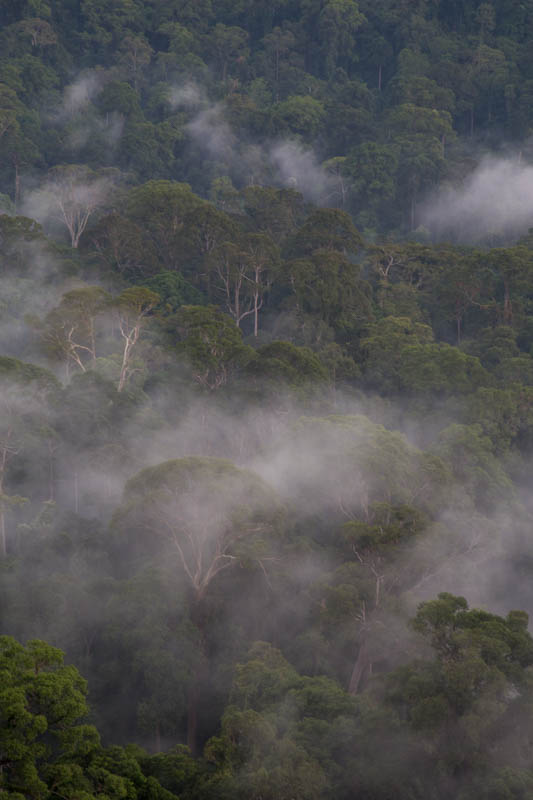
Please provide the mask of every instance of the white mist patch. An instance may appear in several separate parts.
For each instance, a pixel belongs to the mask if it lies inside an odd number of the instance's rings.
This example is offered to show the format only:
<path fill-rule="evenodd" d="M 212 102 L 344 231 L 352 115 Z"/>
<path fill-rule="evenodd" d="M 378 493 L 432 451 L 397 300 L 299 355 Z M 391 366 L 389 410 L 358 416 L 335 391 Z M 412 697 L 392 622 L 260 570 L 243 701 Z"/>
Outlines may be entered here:
<path fill-rule="evenodd" d="M 182 109 L 192 109 L 206 103 L 206 98 L 205 93 L 202 88 L 193 83 L 189 83 L 179 87 L 175 86 L 170 90 L 169 101 L 173 110 Z"/>
<path fill-rule="evenodd" d="M 63 128 L 64 142 L 67 149 L 74 153 L 84 148 L 93 140 L 101 140 L 106 147 L 113 149 L 121 138 L 126 118 L 121 113 L 114 111 L 101 115 L 93 103 L 111 78 L 110 74 L 103 69 L 87 70 L 81 74 L 70 84 L 64 87 L 62 101 L 58 108 L 49 115 L 50 122 L 54 125 Z"/>
<path fill-rule="evenodd" d="M 112 189 L 112 182 L 106 177 L 98 177 L 83 166 L 72 165 L 61 168 L 63 172 L 57 172 L 48 179 L 37 189 L 28 193 L 24 198 L 23 213 L 27 216 L 38 221 L 44 225 L 57 225 L 67 228 L 73 247 L 77 247 L 79 240 L 90 218 L 98 207 L 102 205 Z"/>
<path fill-rule="evenodd" d="M 288 187 L 297 189 L 307 198 L 317 202 L 321 200 L 327 200 L 328 196 L 334 191 L 334 181 L 319 164 L 315 154 L 312 150 L 305 149 L 298 143 L 294 141 L 285 141 L 272 146 L 269 156 L 272 163 L 276 169 L 277 177 L 282 184 Z"/>
<path fill-rule="evenodd" d="M 313 150 L 294 140 L 268 141 L 261 143 L 239 141 L 225 117 L 224 109 L 221 103 L 202 108 L 187 126 L 187 130 L 194 143 L 216 160 L 222 162 L 231 175 L 250 184 L 275 185 L 296 189 L 307 199 L 315 203 L 329 203 L 335 191 L 335 181 L 321 166 Z M 176 91 L 175 106 L 190 107 L 204 102 L 201 92 L 193 85 Z"/>
<path fill-rule="evenodd" d="M 232 167 L 238 158 L 237 145 L 237 140 L 223 116 L 220 105 L 215 105 L 201 111 L 188 125 L 187 129 L 196 144 L 217 159 L 224 160 Z"/>
<path fill-rule="evenodd" d="M 92 72 L 77 78 L 73 83 L 66 86 L 63 93 L 63 102 L 60 116 L 65 117 L 69 117 L 77 114 L 84 110 L 95 97 L 99 94 L 103 87 L 104 80 L 103 75 L 97 72 Z"/>
<path fill-rule="evenodd" d="M 483 159 L 476 169 L 465 180 L 461 187 L 442 189 L 428 199 L 426 207 L 421 211 L 421 222 L 439 238 L 450 236 L 463 241 L 473 242 L 489 235 L 519 235 L 533 226 L 533 166 L 523 163 L 517 158 L 499 158 L 488 157 Z"/>

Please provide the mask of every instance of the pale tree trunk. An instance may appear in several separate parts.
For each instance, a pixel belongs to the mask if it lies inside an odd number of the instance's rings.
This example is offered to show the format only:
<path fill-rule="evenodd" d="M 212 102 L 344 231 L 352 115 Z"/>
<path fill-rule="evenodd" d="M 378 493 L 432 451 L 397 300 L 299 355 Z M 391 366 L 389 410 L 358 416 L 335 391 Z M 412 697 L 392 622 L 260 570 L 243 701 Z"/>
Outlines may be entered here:
<path fill-rule="evenodd" d="M 14 198 L 15 212 L 17 212 L 20 204 L 20 174 L 18 160 L 16 159 L 14 160 L 15 174 L 15 193 Z"/>
<path fill-rule="evenodd" d="M 7 541 L 5 515 L 5 508 L 3 499 L 4 491 L 4 481 L 7 464 L 10 454 L 17 451 L 10 450 L 9 441 L 11 437 L 11 430 L 8 430 L 5 441 L 1 449 L 0 462 L 0 556 L 5 558 L 7 554 Z"/>
<path fill-rule="evenodd" d="M 54 502 L 55 500 L 55 460 L 54 462 L 56 447 L 52 442 L 48 441 L 49 470 L 49 501 Z"/>
<path fill-rule="evenodd" d="M 263 299 L 260 293 L 259 287 L 260 283 L 261 273 L 261 269 L 258 267 L 256 267 L 255 274 L 255 286 L 253 298 L 254 300 L 253 313 L 254 311 L 254 335 L 257 339 L 258 333 L 258 315 L 263 303 Z"/>
<path fill-rule="evenodd" d="M 61 214 L 61 218 L 68 230 L 71 238 L 71 246 L 75 249 L 78 247 L 80 238 L 86 227 L 94 208 L 88 208 L 83 211 L 79 211 L 75 212 L 68 208 L 67 204 L 62 199 L 58 199 L 58 203 Z"/>
<path fill-rule="evenodd" d="M 372 674 L 372 664 L 368 650 L 368 633 L 371 629 L 372 624 L 370 620 L 367 624 L 367 616 L 365 604 L 363 604 L 360 620 L 362 624 L 361 634 L 362 640 L 352 671 L 348 687 L 348 692 L 353 695 L 357 694 L 360 689 L 365 677 Z M 384 575 L 378 570 L 379 564 L 372 561 L 368 563 L 356 550 L 355 552 L 361 564 L 367 563 L 375 579 L 375 593 L 373 614 L 379 609 L 381 600 L 381 589 L 384 579 Z"/>
<path fill-rule="evenodd" d="M 96 346 L 95 325 L 95 321 L 94 317 L 91 317 L 89 323 L 89 333 L 90 347 L 91 359 L 93 366 L 96 361 Z"/>
<path fill-rule="evenodd" d="M 123 356 L 117 391 L 121 392 L 130 374 L 129 363 L 130 363 L 132 351 L 139 338 L 141 323 L 139 319 L 135 326 L 128 331 L 126 326 L 127 325 L 121 322 L 120 327 L 121 334 L 125 340 L 124 347 Z"/>
<path fill-rule="evenodd" d="M 365 673 L 369 669 L 370 663 L 367 647 L 366 636 L 362 641 L 351 675 L 348 690 L 349 694 L 353 695 L 357 694 Z"/>
<path fill-rule="evenodd" d="M 242 297 L 243 285 L 245 280 L 250 280 L 246 275 L 246 266 L 245 262 L 240 263 L 237 271 L 232 274 L 231 264 L 224 261 L 216 265 L 216 271 L 221 281 L 224 288 L 225 299 L 227 311 L 234 319 L 239 328 L 243 319 L 254 312 L 253 305 L 242 311 L 243 302 Z"/>
<path fill-rule="evenodd" d="M 234 312 L 238 327 L 240 325 L 241 318 L 240 313 L 240 297 L 241 281 L 239 281 L 234 290 Z"/>
<path fill-rule="evenodd" d="M 79 485 L 78 474 L 76 470 L 74 473 L 74 482 L 73 486 L 74 490 L 74 501 L 75 513 L 79 515 Z"/>
<path fill-rule="evenodd" d="M 512 310 L 512 305 L 510 295 L 509 285 L 508 281 L 504 281 L 504 299 L 503 316 L 503 320 L 504 324 L 508 325 L 512 325 L 512 319 L 513 315 Z"/>
<path fill-rule="evenodd" d="M 0 509 L 0 557 L 5 558 L 7 554 L 6 537 L 5 518 L 5 514 L 3 506 Z"/>
<path fill-rule="evenodd" d="M 260 306 L 259 305 L 259 297 L 257 291 L 254 295 L 254 337 L 258 337 L 258 314 Z"/>

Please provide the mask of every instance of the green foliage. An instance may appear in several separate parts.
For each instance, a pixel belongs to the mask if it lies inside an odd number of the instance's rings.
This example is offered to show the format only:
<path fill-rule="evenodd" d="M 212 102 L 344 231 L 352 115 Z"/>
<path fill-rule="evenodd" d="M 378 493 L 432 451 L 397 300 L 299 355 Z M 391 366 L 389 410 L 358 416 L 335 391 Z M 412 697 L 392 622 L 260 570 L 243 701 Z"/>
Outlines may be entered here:
<path fill-rule="evenodd" d="M 257 390 L 262 393 L 277 393 L 282 385 L 295 389 L 302 398 L 308 393 L 320 390 L 327 378 L 327 373 L 319 359 L 310 349 L 303 347 L 297 347 L 287 342 L 276 341 L 258 348 L 254 356 L 246 368 L 246 376 L 251 376 L 257 386 Z"/>
<path fill-rule="evenodd" d="M 447 392 L 458 394 L 468 393 L 483 385 L 490 385 L 490 378 L 477 359 L 447 344 L 438 344 L 433 341 L 433 334 L 430 327 L 407 318 L 387 317 L 369 327 L 369 336 L 360 342 L 365 356 L 365 377 L 368 386 L 386 392 L 442 395 Z"/>
<path fill-rule="evenodd" d="M 253 473 L 236 468 L 229 460 L 203 457 L 189 457 L 170 461 L 141 471 L 126 483 L 123 503 L 114 516 L 113 526 L 124 534 L 133 526 L 138 530 L 154 533 L 154 524 L 160 536 L 169 543 L 178 558 L 178 563 L 195 594 L 197 600 L 203 599 L 213 579 L 222 571 L 253 557 L 254 547 L 250 545 L 255 541 L 259 558 L 264 547 L 268 548 L 268 535 L 274 531 L 280 508 L 273 492 Z"/>
<path fill-rule="evenodd" d="M 323 104 L 311 97 L 292 96 L 277 105 L 274 109 L 274 123 L 276 131 L 283 134 L 291 133 L 302 135 L 311 139 L 317 135 L 325 118 L 325 110 Z"/>
<path fill-rule="evenodd" d="M 402 434 L 388 430 L 363 415 L 332 415 L 324 418 L 303 417 L 296 423 L 290 442 L 291 453 L 304 465 L 309 453 L 320 452 L 320 462 L 303 470 L 293 491 L 295 497 L 309 513 L 321 512 L 338 519 L 344 517 L 371 522 L 373 503 L 385 502 L 390 505 L 409 503 L 411 496 L 416 495 L 418 507 L 438 505 L 442 500 L 439 496 L 450 478 L 447 468 L 439 459 L 433 460 L 410 445 Z"/>
<path fill-rule="evenodd" d="M 361 248 L 363 243 L 362 238 L 354 226 L 349 216 L 344 212 L 334 209 L 318 209 L 311 214 L 300 229 L 296 232 L 287 245 L 287 254 L 304 256 L 309 255 L 318 250 L 336 251 L 346 256 L 355 254 Z"/>
<path fill-rule="evenodd" d="M 187 281 L 183 277 L 180 273 L 165 271 L 159 273 L 149 280 L 144 282 L 144 285 L 151 291 L 158 295 L 160 299 L 160 307 L 167 313 L 174 313 L 183 305 L 197 305 L 201 304 L 203 298 L 200 292 Z"/>
<path fill-rule="evenodd" d="M 448 245 L 422 226 L 426 203 L 438 186 L 463 189 L 484 155 L 519 152 L 513 170 L 529 169 L 533 87 L 531 3 L 415 0 L 167 0 L 4 0 L 0 5 L 0 506 L 0 625 L 20 638 L 39 637 L 25 647 L 6 637 L 0 643 L 0 788 L 17 800 L 155 800 L 225 798 L 408 800 L 531 797 L 532 651 L 525 613 L 471 610 L 463 597 L 430 592 L 458 591 L 493 609 L 531 606 L 530 463 L 533 446 L 533 314 L 531 234 L 514 243 L 510 231 L 491 230 L 478 248 L 466 246 L 452 229 Z M 145 742 L 150 754 L 135 745 L 102 747 L 96 729 L 85 724 L 85 683 L 54 646 L 61 646 L 90 679 L 92 714 L 106 742 Z M 405 617 L 423 599 L 410 628 Z"/>
<path fill-rule="evenodd" d="M 141 112 L 139 94 L 129 84 L 117 81 L 112 81 L 106 84 L 98 96 L 98 107 L 105 113 L 118 112 L 126 117 L 135 116 L 140 116 Z"/>
<path fill-rule="evenodd" d="M 451 467 L 455 477 L 462 485 L 468 489 L 480 507 L 486 507 L 504 500 L 509 497 L 513 490 L 512 485 L 504 469 L 494 456 L 491 441 L 483 435 L 480 425 L 464 425 L 452 424 L 441 432 L 436 450 L 437 454 L 445 460 Z"/>
<path fill-rule="evenodd" d="M 324 756 L 314 752 L 313 734 L 309 740 L 310 730 L 314 721 L 324 743 L 336 719 L 350 710 L 350 699 L 335 683 L 324 678 L 304 678 L 292 669 L 280 652 L 265 643 L 259 642 L 252 647 L 247 663 L 237 666 L 232 692 L 232 704 L 226 709 L 222 722 L 221 734 L 207 743 L 205 757 L 218 768 L 212 781 L 216 792 L 226 796 L 275 798 L 289 791 L 291 796 L 301 798 L 319 798 L 327 785 L 323 767 Z"/>
<path fill-rule="evenodd" d="M 59 388 L 59 383 L 53 374 L 47 370 L 34 364 L 21 362 L 17 359 L 5 356 L 0 356 L 0 379 L 3 384 L 10 383 L 18 384 L 28 388 L 33 387 L 39 390 L 49 391 Z"/>
<path fill-rule="evenodd" d="M 87 713 L 85 698 L 87 685 L 74 667 L 64 666 L 62 652 L 38 640 L 31 641 L 25 648 L 12 638 L 4 636 L 0 641 L 0 672 L 2 676 L 2 722 L 0 735 L 3 766 L 2 787 L 5 791 L 26 794 L 38 794 L 46 791 L 46 764 L 52 753 L 52 744 L 54 740 L 64 755 L 75 753 L 87 734 L 91 737 L 94 733 L 78 723 Z"/>
<path fill-rule="evenodd" d="M 224 386 L 236 371 L 251 359 L 254 351 L 242 344 L 242 334 L 230 317 L 222 313 L 213 306 L 183 306 L 177 314 L 176 323 L 181 341 L 178 349 L 186 358 L 190 364 L 194 380 L 202 387 L 210 391 L 215 391 Z"/>
<path fill-rule="evenodd" d="M 187 184 L 163 180 L 152 180 L 131 190 L 127 200 L 127 214 L 133 221 L 149 231 L 149 240 L 162 267 L 171 270 L 175 269 L 180 265 L 179 246 L 179 239 L 183 226 L 185 216 L 202 205 L 200 199 L 194 195 Z"/>
<path fill-rule="evenodd" d="M 442 592 L 437 599 L 421 604 L 412 623 L 414 630 L 428 638 L 436 654 L 435 662 L 420 665 L 417 672 L 416 666 L 398 672 L 400 692 L 405 692 L 404 702 L 412 704 L 409 710 L 411 723 L 418 728 L 434 728 L 448 715 L 463 717 L 471 710 L 492 715 L 501 715 L 504 707 L 497 702 L 505 703 L 504 687 L 507 680 L 517 688 L 527 681 L 525 670 L 533 661 L 533 643 L 527 629 L 527 616 L 511 612 L 505 619 L 481 610 L 469 610 L 466 599 Z M 491 710 L 482 702 L 492 696 L 496 702 Z"/>

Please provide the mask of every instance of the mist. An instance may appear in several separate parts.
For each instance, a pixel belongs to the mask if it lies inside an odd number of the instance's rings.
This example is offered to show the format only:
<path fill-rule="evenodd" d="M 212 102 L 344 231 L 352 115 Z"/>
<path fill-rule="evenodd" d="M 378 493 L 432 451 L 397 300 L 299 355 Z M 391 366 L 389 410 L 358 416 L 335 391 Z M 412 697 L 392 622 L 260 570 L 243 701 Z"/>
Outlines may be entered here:
<path fill-rule="evenodd" d="M 124 493 L 127 482 L 145 468 L 193 456 L 227 459 L 260 478 L 284 514 L 286 531 L 264 539 L 259 560 L 242 548 L 239 562 L 213 580 L 205 613 L 225 631 L 212 644 L 209 692 L 218 702 L 230 692 L 231 678 L 222 655 L 230 648 L 231 659 L 241 664 L 246 658 L 242 641 L 261 639 L 279 647 L 301 673 L 330 675 L 346 690 L 357 663 L 361 634 L 376 674 L 410 662 L 417 650 L 407 624 L 420 603 L 443 591 L 465 595 L 473 605 L 503 613 L 515 607 L 533 612 L 533 589 L 522 581 L 519 559 L 533 554 L 520 502 L 494 512 L 473 507 L 458 484 L 448 487 L 437 517 L 421 531 L 409 536 L 389 564 L 360 553 L 342 557 L 346 524 L 385 525 L 389 507 L 425 502 L 439 487 L 429 490 L 418 447 L 421 440 L 429 452 L 441 429 L 431 413 L 413 423 L 413 414 L 399 402 L 377 403 L 363 394 L 356 398 L 338 389 L 334 402 L 328 388 L 304 402 L 282 388 L 269 404 L 240 399 L 232 410 L 216 396 L 181 390 L 142 395 L 130 406 L 126 396 L 122 407 L 107 382 L 76 374 L 63 389 L 65 399 L 51 409 L 39 398 L 15 408 L 12 413 L 43 418 L 60 436 L 42 440 L 35 458 L 31 442 L 21 441 L 11 463 L 23 475 L 16 490 L 29 501 L 6 516 L 11 556 L 25 555 L 15 573 L 18 584 L 32 586 L 22 599 L 10 578 L 6 584 L 8 630 L 23 638 L 39 635 L 75 655 L 92 682 L 99 720 L 119 741 L 138 725 L 143 704 L 161 702 L 160 717 L 183 727 L 186 711 L 183 686 L 203 670 L 201 647 L 185 615 L 190 588 L 171 538 L 160 528 L 143 535 L 140 548 L 134 535 L 143 515 L 143 506 L 120 533 L 111 523 L 116 510 L 133 502 L 136 495 Z M 230 526 L 234 504 L 246 506 L 250 499 L 238 492 L 209 492 L 192 486 L 180 501 L 180 524 L 202 531 L 204 543 L 218 539 Z M 130 666 L 131 680 L 142 685 L 153 666 L 148 656 L 145 666 L 140 654 L 154 651 L 166 666 L 158 670 L 160 685 L 139 688 L 139 707 L 115 691 L 113 668 L 122 676 L 124 664 L 109 664 L 102 675 L 97 653 L 106 646 L 118 651 L 133 641 L 140 660 Z M 311 630 L 316 640 L 308 641 L 310 620 L 326 619 L 337 592 L 350 592 L 363 572 L 369 588 L 358 613 L 364 615 L 364 626 L 357 615 L 333 616 L 326 631 Z M 150 750 L 161 746 L 149 726 L 135 736 Z M 170 747 L 175 740 L 172 726 L 161 738 Z M 360 692 L 372 685 L 372 679 L 363 671 Z M 327 645 L 342 652 L 332 666 Z M 35 558 L 39 547 L 43 548 L 42 564 Z M 12 397 L 0 392 L 0 404 Z"/>
<path fill-rule="evenodd" d="M 23 214 L 40 222 L 45 228 L 55 233 L 61 231 L 69 236 L 72 246 L 76 249 L 80 237 L 96 210 L 103 206 L 113 190 L 113 181 L 108 177 L 99 175 L 84 167 L 69 165 L 64 167 L 59 167 L 57 171 L 42 182 L 38 187 L 25 192 L 21 209 Z"/>
<path fill-rule="evenodd" d="M 257 141 L 236 135 L 225 117 L 227 112 L 221 103 L 210 104 L 204 92 L 195 85 L 189 85 L 171 92 L 173 107 L 189 110 L 199 107 L 186 129 L 191 140 L 200 150 L 205 152 L 239 184 L 250 185 L 257 184 L 291 188 L 300 192 L 305 199 L 314 203 L 328 205 L 335 190 L 335 181 L 322 167 L 313 148 L 302 143 L 295 138 L 273 139 L 268 137 Z"/>
<path fill-rule="evenodd" d="M 420 223 L 431 231 L 436 240 L 448 239 L 468 243 L 474 243 L 486 240 L 508 240 L 524 234 L 533 224 L 533 166 L 523 162 L 520 157 L 503 157 L 485 156 L 471 174 L 466 176 L 461 186 L 442 187 L 428 197 L 420 211 Z"/>
<path fill-rule="evenodd" d="M 92 70 L 80 74 L 75 80 L 64 88 L 62 102 L 60 109 L 56 117 L 60 121 L 65 121 L 79 114 L 87 108 L 98 95 L 105 84 L 105 75 L 104 70 Z"/>
<path fill-rule="evenodd" d="M 224 458 L 262 478 L 291 513 L 321 530 L 325 523 L 332 543 L 345 522 L 374 519 L 373 503 L 406 503 L 414 492 L 421 504 L 440 488 L 428 488 L 426 477 L 417 464 L 418 443 L 410 439 L 413 423 L 401 407 L 387 409 L 385 417 L 397 420 L 392 430 L 383 426 L 383 409 L 373 413 L 371 398 L 343 397 L 340 391 L 335 416 L 328 416 L 334 410 L 324 397 L 313 409 L 300 404 L 288 394 L 283 403 L 283 414 L 251 404 L 232 414 L 220 408 L 214 399 L 188 396 L 175 421 L 162 424 L 161 416 L 176 416 L 167 398 L 152 397 L 121 423 L 112 436 L 115 446 L 86 445 L 86 451 L 63 443 L 56 457 L 57 495 L 62 504 L 83 516 L 98 517 L 105 525 L 120 502 L 126 481 L 142 469 L 189 456 Z M 500 612 L 519 606 L 533 615 L 533 589 L 517 580 L 518 556 L 530 551 L 533 557 L 533 545 L 525 538 L 526 510 L 520 498 L 492 513 L 475 508 L 458 483 L 447 488 L 437 520 L 419 537 L 410 542 L 404 566 L 409 577 L 405 589 L 410 613 L 418 603 L 443 591 L 466 595 L 473 604 Z M 382 447 L 390 447 L 394 441 L 400 458 L 416 457 L 408 479 L 396 473 L 397 466 L 390 460 L 378 467 Z M 439 432 L 428 417 L 426 424 L 418 420 L 415 440 L 423 439 L 430 453 Z M 329 558 L 311 556 L 305 568 L 316 578 L 333 567 Z M 201 514 L 215 519 L 221 512 L 203 497 Z M 399 481 L 395 494 L 389 494 L 394 481 Z M 343 415 L 338 417 L 338 406 L 342 407 Z"/>
<path fill-rule="evenodd" d="M 7 213 L 0 216 L 0 634 L 0 666 L 9 677 L 1 691 L 15 717 L 0 719 L 0 790 L 30 797 L 117 796 L 130 800 L 232 798 L 470 800 L 533 797 L 532 671 L 533 563 L 533 297 L 529 254 L 533 235 L 533 158 L 529 152 L 531 60 L 527 51 L 528 9 L 514 3 L 506 16 L 486 2 L 463 13 L 458 4 L 323 2 L 232 3 L 227 0 L 0 3 L 2 53 L 0 198 Z M 528 231 L 518 255 L 506 249 Z"/>

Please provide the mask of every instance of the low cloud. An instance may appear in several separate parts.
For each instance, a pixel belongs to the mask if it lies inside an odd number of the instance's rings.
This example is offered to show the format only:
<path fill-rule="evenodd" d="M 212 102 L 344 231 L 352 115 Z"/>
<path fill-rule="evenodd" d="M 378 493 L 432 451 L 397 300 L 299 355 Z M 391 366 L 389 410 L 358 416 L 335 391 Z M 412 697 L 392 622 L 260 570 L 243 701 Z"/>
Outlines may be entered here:
<path fill-rule="evenodd" d="M 63 118 L 75 115 L 83 111 L 102 90 L 104 81 L 102 72 L 92 71 L 87 74 L 80 76 L 72 83 L 66 86 L 63 92 L 63 101 L 60 114 Z"/>
<path fill-rule="evenodd" d="M 175 110 L 184 109 L 194 109 L 201 105 L 206 103 L 206 96 L 204 90 L 200 87 L 193 83 L 188 83 L 183 86 L 177 87 L 172 87 L 169 97 L 170 106 Z"/>
<path fill-rule="evenodd" d="M 188 133 L 194 143 L 212 158 L 221 163 L 226 171 L 239 183 L 277 185 L 298 190 L 307 199 L 316 203 L 332 204 L 332 197 L 335 192 L 335 181 L 321 166 L 315 152 L 294 139 L 269 140 L 259 143 L 239 140 L 226 119 L 223 104 L 215 104 L 201 109 L 187 126 Z M 203 102 L 201 96 L 193 86 L 179 95 L 182 106 L 187 102 Z"/>
<path fill-rule="evenodd" d="M 421 222 L 439 239 L 449 238 L 471 243 L 491 237 L 507 238 L 519 236 L 533 226 L 533 165 L 525 164 L 518 158 L 502 158 L 486 157 L 464 181 L 463 186 L 441 189 L 428 199 L 421 216 Z"/>
<path fill-rule="evenodd" d="M 269 154 L 270 161 L 275 167 L 277 180 L 285 186 L 294 188 L 301 192 L 306 198 L 318 203 L 320 201 L 331 204 L 331 196 L 334 192 L 334 180 L 320 165 L 315 153 L 294 141 L 285 141 L 272 145 Z"/>
<path fill-rule="evenodd" d="M 66 148 L 72 153 L 80 151 L 93 140 L 99 141 L 112 150 L 121 138 L 125 121 L 123 115 L 117 112 L 108 113 L 104 115 L 99 113 L 93 103 L 96 99 L 110 78 L 110 74 L 104 70 L 91 70 L 81 74 L 70 84 L 64 88 L 61 105 L 50 116 L 52 123 L 64 128 Z"/>

